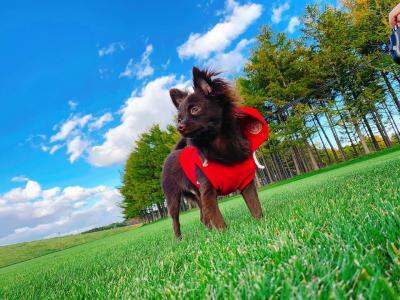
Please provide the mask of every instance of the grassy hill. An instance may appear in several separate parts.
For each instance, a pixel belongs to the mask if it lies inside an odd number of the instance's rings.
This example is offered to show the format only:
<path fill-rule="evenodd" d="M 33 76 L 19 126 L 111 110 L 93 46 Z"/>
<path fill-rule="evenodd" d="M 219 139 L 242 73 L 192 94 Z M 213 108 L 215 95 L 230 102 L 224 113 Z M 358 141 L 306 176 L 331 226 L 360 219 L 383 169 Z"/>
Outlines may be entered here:
<path fill-rule="evenodd" d="M 116 228 L 111 230 L 107 230 L 90 233 L 80 234 L 35 241 L 15 244 L 6 246 L 0 246 L 0 268 L 18 263 L 55 252 L 64 250 L 73 247 L 87 243 L 110 236 L 135 229 L 142 225 L 134 225 L 132 226 L 128 226 Z"/>
<path fill-rule="evenodd" d="M 180 243 L 174 240 L 170 220 L 164 220 L 129 231 L 120 233 L 0 269 L 0 299 L 77 298 L 205 298 L 284 298 L 360 298 L 400 298 L 400 152 L 396 151 L 365 160 L 357 161 L 308 177 L 267 188 L 260 191 L 265 217 L 261 222 L 252 219 L 241 197 L 235 197 L 220 204 L 229 228 L 226 232 L 207 231 L 200 223 L 198 210 L 193 210 L 181 215 L 183 239 Z"/>

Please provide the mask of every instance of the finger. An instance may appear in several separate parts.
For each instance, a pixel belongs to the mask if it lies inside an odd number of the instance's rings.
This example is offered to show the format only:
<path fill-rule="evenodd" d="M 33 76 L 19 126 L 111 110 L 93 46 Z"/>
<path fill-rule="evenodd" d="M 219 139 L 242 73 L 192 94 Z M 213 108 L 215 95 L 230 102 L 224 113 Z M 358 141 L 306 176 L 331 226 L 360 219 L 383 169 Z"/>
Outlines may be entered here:
<path fill-rule="evenodd" d="M 389 22 L 390 26 L 392 27 L 399 26 L 400 24 L 400 15 L 394 15 L 390 17 Z"/>
<path fill-rule="evenodd" d="M 397 22 L 398 24 L 397 18 L 398 17 L 394 16 L 392 18 L 392 15 L 389 19 L 389 25 L 392 27 L 396 26 Z"/>

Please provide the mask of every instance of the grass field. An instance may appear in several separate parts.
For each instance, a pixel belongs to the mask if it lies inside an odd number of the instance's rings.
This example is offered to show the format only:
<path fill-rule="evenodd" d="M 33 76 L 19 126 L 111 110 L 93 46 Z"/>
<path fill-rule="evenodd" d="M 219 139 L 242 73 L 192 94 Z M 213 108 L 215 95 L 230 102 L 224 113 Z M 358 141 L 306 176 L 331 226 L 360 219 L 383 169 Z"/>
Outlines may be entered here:
<path fill-rule="evenodd" d="M 130 226 L 121 227 L 110 230 L 107 230 L 90 233 L 73 235 L 29 242 L 10 245 L 0 247 L 0 268 L 14 264 L 59 251 L 104 238 L 110 236 L 135 229 L 142 225 L 134 225 Z"/>
<path fill-rule="evenodd" d="M 135 298 L 253 298 L 298 298 L 311 299 L 344 298 L 399 299 L 400 292 L 400 151 L 390 153 L 361 161 L 355 161 L 342 167 L 298 180 L 264 189 L 260 191 L 265 217 L 260 223 L 252 219 L 240 196 L 224 202 L 220 205 L 229 228 L 226 232 L 207 231 L 200 223 L 198 209 L 181 215 L 183 239 L 180 243 L 174 240 L 170 220 L 164 220 L 129 231 L 117 234 L 0 269 L 0 299 L 79 298 Z"/>

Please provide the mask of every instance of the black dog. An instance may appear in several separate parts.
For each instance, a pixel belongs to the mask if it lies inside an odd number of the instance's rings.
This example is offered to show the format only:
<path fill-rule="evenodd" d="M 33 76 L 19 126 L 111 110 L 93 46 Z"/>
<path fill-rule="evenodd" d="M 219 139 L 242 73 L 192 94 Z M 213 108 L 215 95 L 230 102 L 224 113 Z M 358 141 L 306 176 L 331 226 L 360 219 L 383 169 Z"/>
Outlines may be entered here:
<path fill-rule="evenodd" d="M 197 150 L 206 165 L 208 161 L 223 164 L 228 166 L 248 160 L 252 155 L 249 142 L 243 134 L 235 110 L 239 101 L 232 88 L 227 82 L 220 78 L 214 78 L 218 73 L 198 69 L 193 66 L 193 93 L 176 89 L 170 89 L 170 97 L 178 111 L 178 129 L 182 137 L 165 161 L 163 170 L 162 185 L 167 201 L 168 210 L 173 220 L 173 226 L 176 237 L 180 239 L 179 209 L 182 196 L 197 202 L 200 209 L 202 223 L 209 228 L 213 226 L 219 229 L 225 229 L 226 225 L 217 204 L 218 191 L 198 167 L 196 169 L 196 175 L 199 187 L 189 180 L 181 166 L 179 159 L 184 147 L 188 145 L 193 147 Z M 253 179 L 248 185 L 241 190 L 244 199 L 253 216 L 259 220 L 262 216 L 262 211 Z"/>

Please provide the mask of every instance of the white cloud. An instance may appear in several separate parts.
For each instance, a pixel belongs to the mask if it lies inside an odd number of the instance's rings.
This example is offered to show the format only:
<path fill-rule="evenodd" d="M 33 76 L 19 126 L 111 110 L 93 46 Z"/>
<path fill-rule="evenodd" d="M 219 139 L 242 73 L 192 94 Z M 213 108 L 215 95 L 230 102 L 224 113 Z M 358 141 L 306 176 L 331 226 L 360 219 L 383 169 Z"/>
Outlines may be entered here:
<path fill-rule="evenodd" d="M 61 141 L 66 139 L 73 131 L 75 129 L 79 127 L 81 128 L 85 126 L 92 117 L 91 113 L 82 117 L 77 116 L 73 116 L 64 123 L 61 126 L 60 130 L 55 135 L 51 136 L 50 141 L 51 142 Z"/>
<path fill-rule="evenodd" d="M 52 155 L 53 154 L 63 147 L 63 144 L 57 144 L 51 147 L 49 153 Z"/>
<path fill-rule="evenodd" d="M 33 240 L 80 232 L 94 227 L 103 226 L 110 223 L 122 221 L 121 210 L 117 204 L 122 200 L 118 190 L 110 187 L 100 186 L 89 188 L 78 186 L 72 186 L 61 189 L 57 187 L 42 190 L 39 183 L 34 181 L 28 181 L 26 186 L 14 189 L 0 196 L 0 217 L 1 223 L 0 230 L 0 245 Z M 9 195 L 23 194 L 22 190 L 31 194 L 30 199 L 24 198 L 24 201 L 16 201 L 14 196 L 10 198 Z"/>
<path fill-rule="evenodd" d="M 139 63 L 135 64 L 133 63 L 133 59 L 131 58 L 128 63 L 125 69 L 120 75 L 120 77 L 124 77 L 131 78 L 135 76 L 139 79 L 142 79 L 146 77 L 150 76 L 154 73 L 154 69 L 151 65 L 150 56 L 153 51 L 153 47 L 150 43 L 150 45 L 147 45 L 145 50 L 142 54 L 141 60 Z"/>
<path fill-rule="evenodd" d="M 133 59 L 131 59 L 133 58 L 129 59 L 128 63 L 125 69 L 122 73 L 121 72 L 119 78 L 123 77 L 132 78 L 134 76 L 133 67 L 134 69 Z"/>
<path fill-rule="evenodd" d="M 67 147 L 66 153 L 69 157 L 69 161 L 72 163 L 84 154 L 90 145 L 92 137 L 92 132 L 101 128 L 107 123 L 113 120 L 112 113 L 106 113 L 95 119 L 91 114 L 80 116 L 77 114 L 70 116 L 68 120 L 61 124 L 53 127 L 53 129 L 58 131 L 49 139 L 50 145 L 42 145 L 42 150 L 52 155 L 65 146 Z M 56 143 L 61 142 L 63 143 Z"/>
<path fill-rule="evenodd" d="M 94 118 L 90 113 L 81 117 L 78 113 L 70 116 L 67 121 L 66 121 L 60 125 L 53 126 L 53 130 L 57 131 L 54 135 L 50 137 L 48 145 L 42 145 L 41 148 L 44 152 L 48 152 L 51 156 L 52 155 L 65 146 L 67 146 L 67 152 L 66 152 L 69 156 L 69 160 L 72 164 L 75 161 L 83 154 L 90 144 L 89 140 L 85 136 L 84 129 L 87 124 L 97 123 L 95 122 L 99 119 L 95 119 L 92 123 L 88 123 Z M 104 118 L 99 122 L 106 122 Z M 98 123 L 91 126 L 97 126 L 100 124 Z"/>
<path fill-rule="evenodd" d="M 218 70 L 223 72 L 227 72 L 234 73 L 241 71 L 244 65 L 247 61 L 247 56 L 244 55 L 243 52 L 247 47 L 247 46 L 255 41 L 254 39 L 248 40 L 243 38 L 236 46 L 233 50 L 226 53 L 218 53 L 207 61 L 206 65 L 212 69 Z"/>
<path fill-rule="evenodd" d="M 83 153 L 87 148 L 89 146 L 89 142 L 88 141 L 81 138 L 81 136 L 77 136 L 70 140 L 67 144 L 67 154 L 70 154 L 69 161 L 72 163 L 83 154 Z"/>
<path fill-rule="evenodd" d="M 100 129 L 107 123 L 113 120 L 112 114 L 108 112 L 97 118 L 92 122 L 88 125 L 89 131 L 92 131 Z"/>
<path fill-rule="evenodd" d="M 301 23 L 299 17 L 295 16 L 293 17 L 291 17 L 290 21 L 289 21 L 287 29 L 289 33 L 293 33 L 300 24 Z"/>
<path fill-rule="evenodd" d="M 55 187 L 53 188 L 47 189 L 42 191 L 42 195 L 43 199 L 47 199 L 51 198 L 55 196 L 60 192 L 60 188 L 59 187 Z"/>
<path fill-rule="evenodd" d="M 71 110 L 75 110 L 78 105 L 78 102 L 77 102 L 73 100 L 69 100 L 68 103 L 69 106 Z"/>
<path fill-rule="evenodd" d="M 168 92 L 171 87 L 176 86 L 184 87 L 188 85 L 182 78 L 178 79 L 173 75 L 160 77 L 144 85 L 139 95 L 135 92 L 127 99 L 121 111 L 122 116 L 119 125 L 108 130 L 104 135 L 105 141 L 100 145 L 96 145 L 89 150 L 89 162 L 96 166 L 106 166 L 122 162 L 126 159 L 139 135 L 156 123 L 160 124 L 163 127 L 172 122 L 175 113 L 175 109 L 171 102 L 170 97 Z"/>
<path fill-rule="evenodd" d="M 217 24 L 207 32 L 203 34 L 197 33 L 191 33 L 187 41 L 183 45 L 179 46 L 177 50 L 180 58 L 186 58 L 193 57 L 201 59 L 207 59 L 211 53 L 222 51 L 231 44 L 231 42 L 246 30 L 254 21 L 260 17 L 262 9 L 262 5 L 251 3 L 240 5 L 233 0 L 227 0 L 224 12 L 225 17 Z"/>
<path fill-rule="evenodd" d="M 273 8 L 272 7 L 272 12 L 271 21 L 274 23 L 280 23 L 282 19 L 282 16 L 283 12 L 284 12 L 290 8 L 290 6 L 288 2 L 285 3 L 277 7 Z"/>
<path fill-rule="evenodd" d="M 149 58 L 151 54 L 153 51 L 153 47 L 150 43 L 150 45 L 147 45 L 145 51 L 142 55 L 142 58 L 140 63 L 137 68 L 137 75 L 138 79 L 141 79 L 145 77 L 150 76 L 154 73 L 154 69 L 151 67 Z"/>
<path fill-rule="evenodd" d="M 25 176 L 21 175 L 20 176 L 16 176 L 12 177 L 11 181 L 16 182 L 25 182 L 29 180 L 30 179 Z"/>
<path fill-rule="evenodd" d="M 111 55 L 118 50 L 122 50 L 122 51 L 126 49 L 126 47 L 123 43 L 119 42 L 116 42 L 112 43 L 107 46 L 100 49 L 99 48 L 98 54 L 100 57 L 108 55 Z"/>
<path fill-rule="evenodd" d="M 1 198 L 2 200 L 9 201 L 19 202 L 28 201 L 35 199 L 40 195 L 41 191 L 41 187 L 39 183 L 28 179 L 26 183 L 25 187 L 21 188 L 22 187 L 15 188 L 4 194 Z"/>
<path fill-rule="evenodd" d="M 167 68 L 170 64 L 170 59 L 168 59 L 165 63 L 161 65 L 162 69 L 164 70 L 168 69 Z"/>

